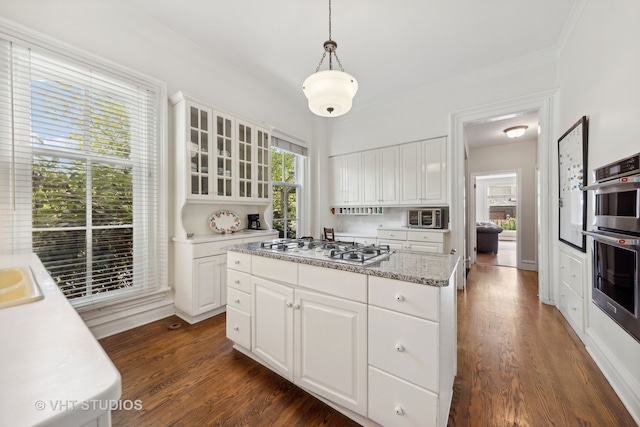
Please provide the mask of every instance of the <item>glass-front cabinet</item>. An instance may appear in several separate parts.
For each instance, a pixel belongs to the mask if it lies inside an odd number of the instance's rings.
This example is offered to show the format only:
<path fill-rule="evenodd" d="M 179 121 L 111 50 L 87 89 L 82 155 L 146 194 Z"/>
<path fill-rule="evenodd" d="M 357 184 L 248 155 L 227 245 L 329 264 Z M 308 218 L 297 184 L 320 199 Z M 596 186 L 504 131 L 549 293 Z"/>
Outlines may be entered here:
<path fill-rule="evenodd" d="M 250 121 L 217 111 L 196 99 L 179 92 L 169 98 L 174 106 L 176 145 L 176 197 L 185 201 L 200 202 L 225 201 L 267 203 L 270 199 L 270 131 L 255 125 Z"/>
<path fill-rule="evenodd" d="M 188 140 L 187 149 L 189 162 L 188 166 L 189 170 L 188 190 L 187 197 L 193 199 L 209 199 L 212 188 L 211 186 L 212 182 L 210 173 L 211 169 L 211 142 L 212 114 L 211 109 L 206 108 L 193 103 L 187 103 L 188 115 Z"/>
<path fill-rule="evenodd" d="M 214 199 L 233 199 L 237 196 L 234 190 L 234 178 L 235 174 L 234 161 L 236 154 L 234 139 L 234 118 L 225 114 L 214 112 L 216 125 L 215 134 L 216 141 L 215 186 Z"/>

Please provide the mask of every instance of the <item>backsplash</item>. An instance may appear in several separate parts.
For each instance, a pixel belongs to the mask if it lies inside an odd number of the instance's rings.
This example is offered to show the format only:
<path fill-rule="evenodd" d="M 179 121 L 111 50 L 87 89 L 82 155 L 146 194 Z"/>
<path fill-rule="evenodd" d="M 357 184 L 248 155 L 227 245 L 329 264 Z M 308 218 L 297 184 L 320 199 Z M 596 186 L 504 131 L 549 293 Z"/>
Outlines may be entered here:
<path fill-rule="evenodd" d="M 406 225 L 406 208 L 390 207 L 383 207 L 383 215 L 335 215 L 336 221 L 336 232 L 369 232 L 375 235 L 375 231 L 380 225 L 397 227 Z"/>
<path fill-rule="evenodd" d="M 240 225 L 240 229 L 247 228 L 247 215 L 256 213 L 260 214 L 262 228 L 267 228 L 267 223 L 263 221 L 265 206 L 242 205 L 226 204 L 194 204 L 186 203 L 182 210 L 182 222 L 187 233 L 193 233 L 197 235 L 218 234 L 209 228 L 208 221 L 209 216 L 213 213 L 220 210 L 229 210 L 235 213 L 239 216 L 241 221 Z"/>

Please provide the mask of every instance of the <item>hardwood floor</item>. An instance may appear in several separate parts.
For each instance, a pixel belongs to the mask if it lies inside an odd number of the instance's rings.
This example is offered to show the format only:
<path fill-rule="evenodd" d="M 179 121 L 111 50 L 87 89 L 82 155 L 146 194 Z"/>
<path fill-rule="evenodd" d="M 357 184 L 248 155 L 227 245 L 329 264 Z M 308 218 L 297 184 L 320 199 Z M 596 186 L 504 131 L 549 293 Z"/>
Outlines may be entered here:
<path fill-rule="evenodd" d="M 633 420 L 586 352 L 581 342 L 555 307 L 537 302 L 536 273 L 502 267 L 474 265 L 468 277 L 467 292 L 458 291 L 458 369 L 449 421 L 449 426 L 636 426 Z M 354 426 L 358 425 L 269 370 L 235 351 L 225 336 L 225 316 L 221 315 L 194 325 L 172 317 L 102 339 L 101 343 L 121 373 L 123 386 L 122 400 L 141 400 L 142 410 L 115 410 L 112 416 L 113 426 L 216 426 Z M 170 329 L 175 322 L 181 325 L 177 330 Z"/>

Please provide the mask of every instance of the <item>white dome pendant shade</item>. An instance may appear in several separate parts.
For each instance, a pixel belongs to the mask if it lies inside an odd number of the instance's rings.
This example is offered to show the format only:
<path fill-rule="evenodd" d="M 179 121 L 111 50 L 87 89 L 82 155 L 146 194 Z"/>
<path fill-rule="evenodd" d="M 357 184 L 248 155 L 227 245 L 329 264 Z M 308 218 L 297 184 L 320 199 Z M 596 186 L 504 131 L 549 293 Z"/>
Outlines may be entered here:
<path fill-rule="evenodd" d="M 303 91 L 308 100 L 309 109 L 315 114 L 324 117 L 338 117 L 348 112 L 352 106 L 352 101 L 358 89 L 358 84 L 356 79 L 351 75 L 343 71 L 331 70 L 319 71 L 306 78 L 303 84 Z"/>
<path fill-rule="evenodd" d="M 305 79 L 302 89 L 308 100 L 309 109 L 316 115 L 324 117 L 337 117 L 349 112 L 352 106 L 352 101 L 358 89 L 358 84 L 355 78 L 351 75 L 345 72 L 336 54 L 337 44 L 331 37 L 331 0 L 329 0 L 329 40 L 324 42 L 324 53 L 314 73 Z M 319 71 L 321 65 L 328 54 L 329 70 L 323 71 Z M 340 68 L 340 71 L 333 70 L 333 61 L 334 57 Z"/>

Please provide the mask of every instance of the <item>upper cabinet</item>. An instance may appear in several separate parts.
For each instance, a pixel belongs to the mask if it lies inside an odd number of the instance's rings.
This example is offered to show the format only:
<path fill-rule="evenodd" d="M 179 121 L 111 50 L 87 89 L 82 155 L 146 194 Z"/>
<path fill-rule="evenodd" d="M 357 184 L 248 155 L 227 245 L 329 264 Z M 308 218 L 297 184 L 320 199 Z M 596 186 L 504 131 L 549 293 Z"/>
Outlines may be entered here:
<path fill-rule="evenodd" d="M 399 146 L 392 146 L 379 149 L 366 151 L 362 152 L 362 204 L 367 205 L 397 205 L 399 202 Z"/>
<path fill-rule="evenodd" d="M 331 204 L 335 206 L 350 205 L 357 205 L 361 204 L 361 189 L 360 185 L 361 181 L 361 153 L 355 153 L 346 155 L 330 157 L 331 194 Z"/>
<path fill-rule="evenodd" d="M 331 195 L 331 206 L 359 205 L 396 206 L 404 205 L 413 206 L 443 205 L 447 203 L 446 138 L 443 137 L 344 155 L 330 157 Z"/>
<path fill-rule="evenodd" d="M 400 205 L 435 205 L 447 203 L 446 142 L 446 138 L 439 138 L 400 145 L 400 174 L 401 182 Z"/>
<path fill-rule="evenodd" d="M 236 202 L 268 203 L 270 196 L 269 190 L 270 178 L 270 136 L 269 131 L 248 121 L 217 111 L 203 103 L 178 91 L 170 99 L 174 107 L 176 156 L 176 182 L 178 193 L 176 197 L 193 202 L 231 201 Z"/>

